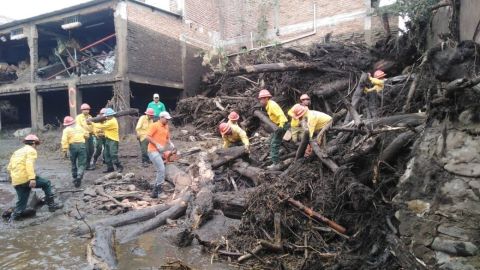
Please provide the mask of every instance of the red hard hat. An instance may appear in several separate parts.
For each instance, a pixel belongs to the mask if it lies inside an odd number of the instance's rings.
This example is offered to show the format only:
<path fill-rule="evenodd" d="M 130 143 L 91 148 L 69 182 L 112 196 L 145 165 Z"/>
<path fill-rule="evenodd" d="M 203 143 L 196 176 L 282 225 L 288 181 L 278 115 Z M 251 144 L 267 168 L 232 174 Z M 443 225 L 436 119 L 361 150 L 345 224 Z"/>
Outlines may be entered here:
<path fill-rule="evenodd" d="M 70 116 L 66 116 L 64 119 L 63 124 L 65 126 L 69 126 L 75 123 L 75 119 L 74 118 Z"/>
<path fill-rule="evenodd" d="M 387 75 L 381 70 L 376 70 L 374 73 L 374 77 L 378 79 L 385 77 Z"/>
<path fill-rule="evenodd" d="M 27 135 L 24 139 L 24 141 L 32 141 L 39 142 L 39 138 L 35 135 L 34 134 L 31 134 Z"/>
<path fill-rule="evenodd" d="M 106 112 L 106 108 L 102 108 L 99 113 L 102 114 L 104 114 Z"/>
<path fill-rule="evenodd" d="M 80 108 L 82 110 L 90 110 L 91 108 L 87 103 L 83 103 Z"/>
<path fill-rule="evenodd" d="M 150 116 L 154 116 L 155 112 L 154 112 L 153 108 L 147 108 L 147 111 L 146 109 L 145 114 Z"/>
<path fill-rule="evenodd" d="M 219 126 L 219 130 L 222 136 L 223 135 L 224 135 L 228 133 L 231 129 L 230 125 L 227 123 L 221 123 Z"/>
<path fill-rule="evenodd" d="M 310 99 L 310 98 L 307 94 L 303 94 L 300 96 L 300 100 Z"/>
<path fill-rule="evenodd" d="M 231 120 L 235 121 L 239 119 L 239 114 L 234 111 L 233 111 L 228 115 L 228 119 Z"/>
<path fill-rule="evenodd" d="M 258 97 L 259 98 L 261 98 L 272 97 L 272 96 L 268 90 L 264 89 L 260 91 Z"/>
<path fill-rule="evenodd" d="M 305 115 L 305 114 L 308 110 L 308 107 L 304 106 L 300 104 L 295 104 L 293 108 L 293 117 L 294 119 L 298 119 Z"/>

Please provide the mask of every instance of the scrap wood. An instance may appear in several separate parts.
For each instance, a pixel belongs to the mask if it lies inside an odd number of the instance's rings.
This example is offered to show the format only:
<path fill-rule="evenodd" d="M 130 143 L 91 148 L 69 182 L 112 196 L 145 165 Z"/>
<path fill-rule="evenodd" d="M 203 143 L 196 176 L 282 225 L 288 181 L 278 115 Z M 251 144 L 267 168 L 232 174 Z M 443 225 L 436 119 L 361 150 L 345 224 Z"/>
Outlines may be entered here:
<path fill-rule="evenodd" d="M 123 208 L 129 209 L 130 207 L 130 205 L 126 204 L 120 202 L 112 196 L 107 194 L 104 189 L 103 186 L 97 186 L 95 189 L 96 193 L 99 195 L 109 199 L 111 201 L 115 204 Z"/>
<path fill-rule="evenodd" d="M 115 229 L 110 226 L 105 227 L 98 227 L 95 233 L 95 236 L 92 241 L 88 244 L 87 249 L 87 260 L 91 266 L 95 269 L 107 270 L 112 269 L 117 269 L 118 262 L 115 251 Z"/>
<path fill-rule="evenodd" d="M 137 115 L 139 114 L 139 110 L 135 108 L 131 108 L 127 109 L 116 112 L 115 117 L 118 117 L 130 115 Z M 92 122 L 96 123 L 104 121 L 107 119 L 105 116 L 98 116 L 96 117 L 95 117 L 87 119 L 87 122 Z"/>

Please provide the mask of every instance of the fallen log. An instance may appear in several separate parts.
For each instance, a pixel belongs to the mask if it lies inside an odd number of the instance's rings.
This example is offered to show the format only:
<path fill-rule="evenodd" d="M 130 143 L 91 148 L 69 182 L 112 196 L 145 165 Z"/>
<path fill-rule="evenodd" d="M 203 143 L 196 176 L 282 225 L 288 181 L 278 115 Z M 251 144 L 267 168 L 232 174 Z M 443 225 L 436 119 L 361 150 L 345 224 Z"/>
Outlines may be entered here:
<path fill-rule="evenodd" d="M 313 95 L 317 95 L 316 96 L 321 98 L 322 97 L 327 98 L 337 93 L 341 93 L 343 89 L 344 90 L 348 88 L 350 84 L 350 80 L 337 80 L 329 83 L 323 84 L 319 87 L 319 88 L 312 91 Z"/>
<path fill-rule="evenodd" d="M 356 111 L 357 109 L 360 101 L 364 91 L 364 89 L 368 81 L 368 74 L 364 73 L 362 73 L 358 84 L 353 94 L 351 104 Z M 353 116 L 349 113 L 348 113 L 346 119 L 345 117 L 344 124 L 345 124 L 351 121 L 352 117 Z"/>
<path fill-rule="evenodd" d="M 130 115 L 137 115 L 139 114 L 139 110 L 135 108 L 131 108 L 129 109 L 123 110 L 116 113 L 114 116 L 117 117 L 125 116 Z M 96 117 L 95 117 L 87 119 L 87 122 L 96 122 L 94 123 L 105 121 L 107 118 L 104 116 L 98 116 Z"/>
<path fill-rule="evenodd" d="M 165 179 L 175 185 L 175 191 L 177 192 L 181 192 L 187 187 L 191 185 L 193 180 L 191 176 L 182 170 L 178 168 L 175 164 L 171 163 L 169 163 L 165 165 Z"/>
<path fill-rule="evenodd" d="M 236 76 L 246 74 L 253 74 L 269 72 L 282 72 L 286 71 L 307 70 L 312 70 L 317 68 L 315 64 L 310 63 L 300 62 L 289 62 L 287 63 L 276 63 L 262 64 L 254 65 L 240 66 L 237 71 L 231 71 L 227 72 L 227 76 Z"/>
<path fill-rule="evenodd" d="M 95 192 L 99 195 L 109 199 L 111 201 L 115 204 L 123 208 L 129 209 L 131 207 L 128 205 L 120 202 L 112 196 L 105 193 L 103 186 L 98 186 L 95 188 Z"/>
<path fill-rule="evenodd" d="M 423 126 L 419 126 L 413 132 L 412 130 L 402 133 L 393 140 L 382 152 L 379 157 L 379 160 L 383 161 L 388 163 L 390 161 L 395 157 L 396 157 L 400 150 L 404 148 L 407 144 L 408 145 L 412 138 L 419 132 L 423 129 Z"/>
<path fill-rule="evenodd" d="M 303 157 L 304 157 L 304 155 L 310 140 L 308 131 L 303 132 L 303 133 L 301 137 L 301 141 L 296 152 L 295 157 L 295 161 Z"/>
<path fill-rule="evenodd" d="M 89 226 L 95 231 L 97 227 L 104 227 L 108 226 L 117 227 L 140 222 L 150 219 L 163 212 L 169 209 L 173 205 L 170 203 L 168 204 L 163 204 L 154 206 L 139 210 L 132 211 L 115 216 L 102 219 L 95 222 Z M 78 236 L 83 235 L 89 233 L 90 230 L 87 225 L 83 224 L 71 230 L 73 234 Z"/>
<path fill-rule="evenodd" d="M 97 228 L 95 235 L 92 241 L 88 244 L 87 249 L 87 260 L 94 270 L 95 269 L 107 270 L 110 269 L 117 269 L 117 260 L 114 247 L 115 247 L 115 229 L 110 226 L 105 227 L 101 227 Z"/>
<path fill-rule="evenodd" d="M 153 218 L 133 228 L 125 233 L 119 242 L 124 243 L 128 242 L 134 239 L 143 233 L 149 231 L 158 227 L 165 224 L 168 219 L 176 219 L 182 216 L 185 212 L 192 194 L 190 191 L 187 191 L 181 194 L 179 199 L 169 209 L 165 211 Z"/>
<path fill-rule="evenodd" d="M 250 188 L 248 189 L 242 190 L 238 192 L 219 192 L 213 194 L 213 198 L 214 208 L 222 210 L 225 216 L 230 218 L 237 219 L 241 219 L 242 216 L 247 207 L 248 202 L 248 198 L 251 192 L 253 192 L 256 188 Z"/>
<path fill-rule="evenodd" d="M 220 155 L 220 157 L 215 160 L 211 165 L 212 169 L 216 169 L 236 159 L 237 159 L 246 154 L 245 148 L 242 146 L 237 146 L 235 147 L 231 147 L 227 149 L 216 150 L 218 151 L 216 153 Z"/>
<path fill-rule="evenodd" d="M 255 116 L 262 122 L 267 130 L 268 131 L 272 133 L 276 131 L 278 128 L 278 126 L 272 122 L 268 116 L 264 113 L 262 111 L 256 110 L 255 110 L 253 114 Z"/>
<path fill-rule="evenodd" d="M 353 149 L 351 153 L 344 155 L 343 160 L 343 164 L 348 163 L 355 161 L 360 158 L 365 157 L 375 148 L 379 141 L 379 136 L 374 136 L 376 137 L 371 137 L 364 141 L 360 147 Z"/>
<path fill-rule="evenodd" d="M 333 172 L 336 173 L 339 167 L 332 159 L 328 158 L 328 156 L 320 147 L 316 141 L 311 141 L 310 144 L 311 145 L 314 152 L 317 156 L 322 162 L 325 165 Z"/>
<path fill-rule="evenodd" d="M 287 198 L 287 196 L 283 194 L 279 194 L 282 198 L 287 200 L 289 204 L 304 212 L 306 215 L 312 218 L 317 221 L 321 222 L 325 224 L 331 228 L 339 233 L 344 234 L 346 233 L 346 229 L 342 226 L 329 219 L 325 217 L 319 213 L 308 207 L 307 207 L 300 202 L 291 198 Z"/>
<path fill-rule="evenodd" d="M 260 168 L 252 166 L 248 163 L 243 161 L 236 161 L 231 168 L 231 169 L 240 174 L 250 179 L 254 182 L 255 186 L 257 186 L 261 184 L 265 174 L 264 170 Z"/>
<path fill-rule="evenodd" d="M 204 186 L 196 195 L 192 211 L 190 215 L 190 218 L 193 224 L 191 224 L 191 228 L 194 230 L 199 228 L 207 221 L 213 216 L 214 208 L 213 203 L 213 199 L 212 186 Z"/>
<path fill-rule="evenodd" d="M 466 89 L 464 88 L 472 87 L 480 83 L 480 76 L 477 77 L 470 80 L 464 78 L 455 80 L 451 82 L 446 86 L 445 93 L 445 97 L 449 98 L 453 96 L 453 94 L 457 92 L 458 91 Z"/>
<path fill-rule="evenodd" d="M 426 119 L 426 113 L 413 113 L 411 114 L 406 114 L 396 115 L 375 119 L 368 119 L 364 120 L 365 125 L 370 126 L 368 127 L 375 128 L 381 126 L 416 126 L 420 125 L 424 123 Z"/>

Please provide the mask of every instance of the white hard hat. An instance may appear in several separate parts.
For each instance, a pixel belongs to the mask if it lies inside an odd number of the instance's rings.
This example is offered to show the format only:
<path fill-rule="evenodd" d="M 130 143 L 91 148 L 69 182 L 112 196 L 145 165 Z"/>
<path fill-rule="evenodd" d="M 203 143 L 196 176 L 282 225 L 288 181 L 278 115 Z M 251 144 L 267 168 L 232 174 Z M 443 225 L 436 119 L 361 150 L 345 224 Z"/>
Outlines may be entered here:
<path fill-rule="evenodd" d="M 168 112 L 164 111 L 165 112 L 161 112 L 159 115 L 159 118 L 163 118 L 162 117 L 167 119 L 171 119 L 172 118 L 170 114 Z"/>

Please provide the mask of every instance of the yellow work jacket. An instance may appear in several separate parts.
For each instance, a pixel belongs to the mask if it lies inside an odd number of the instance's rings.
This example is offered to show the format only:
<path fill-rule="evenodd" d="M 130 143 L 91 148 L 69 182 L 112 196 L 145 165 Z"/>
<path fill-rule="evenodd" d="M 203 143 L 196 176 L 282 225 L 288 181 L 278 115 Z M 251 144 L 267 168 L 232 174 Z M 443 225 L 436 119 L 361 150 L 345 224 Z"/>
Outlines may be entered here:
<path fill-rule="evenodd" d="M 332 117 L 327 114 L 318 111 L 310 110 L 306 113 L 305 121 L 308 129 L 310 138 L 313 138 L 314 133 L 319 131 L 328 124 L 332 121 Z"/>
<path fill-rule="evenodd" d="M 381 92 L 384 88 L 384 80 L 382 79 L 378 79 L 373 77 L 369 77 L 370 82 L 374 85 L 373 86 L 372 88 L 365 88 L 364 91 L 366 93 L 374 91 L 378 92 L 377 93 Z"/>
<path fill-rule="evenodd" d="M 93 125 L 91 124 L 87 124 L 87 121 L 85 121 L 89 118 L 93 118 L 92 117 L 91 115 L 86 115 L 86 116 L 82 113 L 78 115 L 77 115 L 75 120 L 77 125 L 78 125 L 84 129 L 84 130 L 90 134 L 93 134 Z"/>
<path fill-rule="evenodd" d="M 99 123 L 92 123 L 93 129 L 93 134 L 98 137 L 104 137 L 105 135 L 103 130 L 99 128 Z"/>
<path fill-rule="evenodd" d="M 98 127 L 104 132 L 106 138 L 119 142 L 119 128 L 118 123 L 115 117 L 110 118 L 112 119 L 108 119 L 102 123 L 98 123 Z"/>
<path fill-rule="evenodd" d="M 8 164 L 7 169 L 9 173 L 12 180 L 12 185 L 15 186 L 26 183 L 30 180 L 34 180 L 36 177 L 34 166 L 35 168 L 35 162 L 37 158 L 37 152 L 35 148 L 29 145 L 24 146 L 13 153 Z"/>
<path fill-rule="evenodd" d="M 224 148 L 228 148 L 233 143 L 235 143 L 241 140 L 244 145 L 248 147 L 249 145 L 249 140 L 246 134 L 246 132 L 237 125 L 233 124 L 234 125 L 230 125 L 231 129 L 231 134 L 226 134 L 221 136 L 224 142 L 223 146 Z"/>
<path fill-rule="evenodd" d="M 151 127 L 153 123 L 153 119 L 148 119 L 150 118 L 146 115 L 142 115 L 139 119 L 136 126 L 137 137 L 138 137 L 140 141 L 142 141 L 146 139 L 146 136 L 150 127 Z"/>
<path fill-rule="evenodd" d="M 64 129 L 63 132 L 61 140 L 62 151 L 67 151 L 71 143 L 85 143 L 85 138 L 88 138 L 89 134 L 84 129 L 77 125 L 73 125 L 75 126 L 69 126 Z"/>
<path fill-rule="evenodd" d="M 281 128 L 284 126 L 284 125 L 288 120 L 280 106 L 274 101 L 270 99 L 267 103 L 266 108 L 267 113 L 271 121 Z"/>

